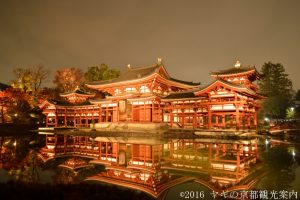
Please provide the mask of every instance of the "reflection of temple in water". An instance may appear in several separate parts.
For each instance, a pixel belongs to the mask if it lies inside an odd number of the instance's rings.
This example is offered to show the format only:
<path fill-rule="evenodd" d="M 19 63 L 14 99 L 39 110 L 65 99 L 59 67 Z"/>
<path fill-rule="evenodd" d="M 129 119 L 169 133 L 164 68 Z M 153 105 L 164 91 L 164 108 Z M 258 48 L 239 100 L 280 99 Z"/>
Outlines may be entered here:
<path fill-rule="evenodd" d="M 208 173 L 210 174 L 210 178 L 209 183 L 219 188 L 228 187 L 238 184 L 251 173 L 250 167 L 257 163 L 258 153 L 257 140 L 225 140 L 203 139 L 194 139 L 192 140 L 179 139 L 175 140 L 172 140 L 166 145 L 169 152 L 168 156 L 165 156 L 165 164 L 162 168 L 185 171 L 196 171 Z"/>
<path fill-rule="evenodd" d="M 143 191 L 155 197 L 160 195 L 171 187 L 192 180 L 200 183 L 211 189 L 216 189 L 236 187 L 240 185 L 249 185 L 247 181 L 247 176 L 252 172 L 251 167 L 255 165 L 258 157 L 257 140 L 226 140 L 204 139 L 173 139 L 168 141 L 157 138 L 145 138 L 99 137 L 79 136 L 61 135 L 46 135 L 46 146 L 40 150 L 40 156 L 45 162 L 49 159 L 66 156 L 71 156 L 71 159 L 67 160 L 64 165 L 70 164 L 69 168 L 88 164 L 105 165 L 105 171 L 93 176 L 87 178 L 86 180 L 100 181 Z M 89 163 L 83 162 L 78 157 L 92 159 Z M 190 175 L 182 175 L 182 172 L 190 172 Z M 79 161 L 82 163 L 75 163 Z"/>

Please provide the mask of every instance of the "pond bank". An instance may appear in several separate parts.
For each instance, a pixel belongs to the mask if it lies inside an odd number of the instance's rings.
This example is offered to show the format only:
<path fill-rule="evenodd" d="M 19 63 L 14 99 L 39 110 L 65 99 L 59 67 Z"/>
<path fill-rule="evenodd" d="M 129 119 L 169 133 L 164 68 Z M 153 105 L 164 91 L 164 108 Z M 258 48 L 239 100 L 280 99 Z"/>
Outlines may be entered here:
<path fill-rule="evenodd" d="M 36 126 L 24 124 L 16 124 L 8 123 L 6 124 L 0 124 L 0 134 L 1 136 L 12 135 L 24 135 L 24 133 L 27 134 L 33 134 L 35 133 L 31 130 L 35 130 L 39 128 Z"/>
<path fill-rule="evenodd" d="M 95 136 L 95 137 L 99 136 L 120 137 L 133 137 L 131 136 L 140 137 L 150 137 L 185 138 L 227 138 L 231 139 L 250 138 L 257 136 L 256 132 L 252 131 L 246 131 L 224 130 L 209 130 L 175 129 L 171 128 L 167 129 L 149 129 L 133 128 L 129 130 L 127 129 L 122 130 L 120 129 L 108 129 L 102 128 L 104 129 L 80 128 L 71 128 L 73 127 L 65 128 L 56 128 L 39 128 L 38 130 L 39 134 L 59 134 L 76 135 L 80 135 L 87 134 L 90 136 Z"/>

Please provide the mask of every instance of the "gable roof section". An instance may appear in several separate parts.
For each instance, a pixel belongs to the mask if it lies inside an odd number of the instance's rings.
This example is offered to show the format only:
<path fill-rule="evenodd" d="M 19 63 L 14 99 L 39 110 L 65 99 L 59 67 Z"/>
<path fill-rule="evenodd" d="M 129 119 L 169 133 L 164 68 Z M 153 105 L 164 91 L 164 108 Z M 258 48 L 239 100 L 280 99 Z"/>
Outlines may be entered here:
<path fill-rule="evenodd" d="M 202 88 L 197 91 L 194 92 L 195 96 L 200 96 L 206 93 L 207 93 L 216 87 L 217 85 L 222 86 L 226 88 L 231 89 L 239 93 L 242 93 L 261 98 L 263 98 L 265 97 L 257 93 L 251 89 L 245 86 L 240 84 L 236 84 L 231 82 L 226 81 L 222 79 L 216 79 L 215 81 L 205 87 Z"/>

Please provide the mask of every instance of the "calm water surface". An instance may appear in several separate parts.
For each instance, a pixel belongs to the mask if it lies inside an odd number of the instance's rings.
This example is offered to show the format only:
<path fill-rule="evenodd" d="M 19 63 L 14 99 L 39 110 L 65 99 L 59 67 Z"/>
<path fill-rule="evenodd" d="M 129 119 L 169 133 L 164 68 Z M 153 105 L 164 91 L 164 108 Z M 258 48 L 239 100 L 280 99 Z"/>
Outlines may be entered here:
<path fill-rule="evenodd" d="M 41 135 L 33 135 L 20 137 L 12 136 L 0 136 L 0 183 L 7 185 L 14 183 L 21 183 L 30 186 L 35 185 L 48 185 L 52 187 L 56 185 L 81 185 L 105 187 L 116 187 L 122 190 L 133 191 L 136 195 L 141 193 L 145 196 L 136 199 L 174 199 L 223 199 L 236 198 L 241 199 L 246 190 L 249 199 L 256 199 L 253 191 L 257 191 L 258 196 L 264 190 L 269 199 L 285 199 L 281 194 L 286 194 L 287 199 L 300 199 L 300 161 L 299 157 L 300 151 L 300 144 L 294 140 L 266 137 L 230 139 L 194 138 L 170 138 L 156 137 L 152 138 L 134 137 L 101 137 L 89 136 L 86 132 L 83 136 L 73 135 L 57 135 L 53 134 Z"/>

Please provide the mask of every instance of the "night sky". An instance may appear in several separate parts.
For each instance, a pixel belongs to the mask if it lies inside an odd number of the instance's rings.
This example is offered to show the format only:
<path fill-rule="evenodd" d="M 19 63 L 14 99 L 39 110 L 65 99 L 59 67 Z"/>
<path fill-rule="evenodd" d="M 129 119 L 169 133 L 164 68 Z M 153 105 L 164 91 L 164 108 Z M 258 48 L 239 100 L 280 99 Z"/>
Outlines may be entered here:
<path fill-rule="evenodd" d="M 239 1 L 229 0 L 225 1 L 177 0 L 162 1 L 148 0 L 124 1 L 80 0 L 0 0 L 0 82 L 8 83 L 13 77 L 12 68 L 42 64 L 53 72 L 60 67 L 79 67 L 84 70 L 89 66 L 97 65 L 104 63 L 120 69 L 129 64 L 133 66 L 141 66 L 155 63 L 158 57 L 162 58 L 165 65 L 172 77 L 184 80 L 199 82 L 206 84 L 212 80 L 209 76 L 210 71 L 223 69 L 234 65 L 237 58 L 245 66 L 256 66 L 259 70 L 263 63 L 268 61 L 282 63 L 293 82 L 295 89 L 300 89 L 299 69 L 300 57 L 300 1 L 280 0 L 263 0 Z M 52 76 L 47 82 L 52 83 Z"/>

